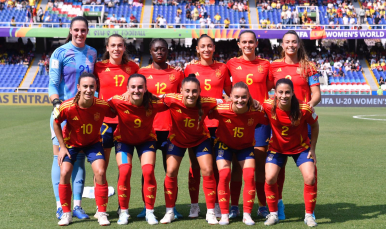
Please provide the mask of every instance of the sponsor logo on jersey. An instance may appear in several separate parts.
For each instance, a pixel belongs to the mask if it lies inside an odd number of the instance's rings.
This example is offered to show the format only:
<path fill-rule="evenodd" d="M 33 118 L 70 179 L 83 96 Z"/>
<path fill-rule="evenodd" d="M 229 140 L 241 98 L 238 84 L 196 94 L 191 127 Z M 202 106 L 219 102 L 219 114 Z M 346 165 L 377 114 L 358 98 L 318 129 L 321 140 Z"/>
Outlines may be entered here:
<path fill-rule="evenodd" d="M 264 68 L 260 65 L 258 67 L 258 71 L 259 73 L 263 73 L 264 72 Z"/>
<path fill-rule="evenodd" d="M 109 72 L 110 70 L 111 69 L 107 68 L 106 67 L 105 72 Z"/>
<path fill-rule="evenodd" d="M 179 113 L 182 113 L 181 109 L 179 109 L 175 110 Z"/>
<path fill-rule="evenodd" d="M 127 110 L 125 110 L 124 112 L 125 114 L 129 114 L 131 113 Z"/>
<path fill-rule="evenodd" d="M 248 124 L 248 126 L 252 126 L 254 124 L 254 120 L 255 119 L 251 118 L 249 119 L 248 120 L 247 126 Z"/>
<path fill-rule="evenodd" d="M 228 123 L 231 123 L 231 120 L 229 119 L 225 121 Z"/>
<path fill-rule="evenodd" d="M 224 150 L 218 150 L 218 157 L 223 157 L 224 155 Z"/>
<path fill-rule="evenodd" d="M 100 119 L 100 113 L 98 112 L 97 111 L 94 115 L 94 120 L 97 121 Z"/>
<path fill-rule="evenodd" d="M 75 120 L 79 120 L 77 116 L 76 116 L 72 119 Z"/>
<path fill-rule="evenodd" d="M 55 69 L 58 69 L 59 67 L 59 61 L 55 59 L 52 59 L 51 64 L 50 68 L 51 67 Z"/>
<path fill-rule="evenodd" d="M 95 155 L 98 156 L 102 156 L 101 152 L 99 152 Z"/>
<path fill-rule="evenodd" d="M 171 82 L 175 80 L 176 79 L 174 74 L 170 74 L 169 77 L 169 81 L 171 81 Z"/>
<path fill-rule="evenodd" d="M 281 72 L 282 71 L 280 67 L 276 72 Z"/>
<path fill-rule="evenodd" d="M 129 67 L 128 66 L 125 70 L 127 74 L 130 74 L 131 72 L 131 68 Z"/>
<path fill-rule="evenodd" d="M 226 202 L 228 200 L 226 198 L 223 198 L 219 199 L 219 202 Z"/>
<path fill-rule="evenodd" d="M 217 78 L 221 78 L 222 74 L 221 75 L 221 70 L 219 69 L 218 68 L 215 72 Z"/>
<path fill-rule="evenodd" d="M 235 69 L 239 70 L 242 70 L 242 67 L 240 66 Z"/>
<path fill-rule="evenodd" d="M 152 75 L 151 74 L 148 78 L 147 76 L 147 79 L 153 79 Z"/>
<path fill-rule="evenodd" d="M 154 149 L 154 146 L 152 145 L 148 148 Z"/>
<path fill-rule="evenodd" d="M 292 79 L 291 75 L 288 75 L 284 77 L 287 79 L 293 80 Z"/>
<path fill-rule="evenodd" d="M 254 156 L 254 152 L 252 152 L 248 155 L 250 156 Z"/>
<path fill-rule="evenodd" d="M 209 150 L 205 147 L 203 150 L 203 152 L 207 152 Z"/>
<path fill-rule="evenodd" d="M 127 187 L 123 185 L 121 185 L 117 188 L 119 188 L 119 190 L 127 190 Z"/>

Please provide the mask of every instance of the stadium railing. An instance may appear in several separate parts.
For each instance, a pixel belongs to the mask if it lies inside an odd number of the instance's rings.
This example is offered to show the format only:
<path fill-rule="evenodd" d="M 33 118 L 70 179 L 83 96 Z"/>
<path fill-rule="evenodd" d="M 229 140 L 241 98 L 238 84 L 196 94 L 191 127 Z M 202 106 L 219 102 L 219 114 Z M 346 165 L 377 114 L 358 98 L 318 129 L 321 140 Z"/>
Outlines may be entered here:
<path fill-rule="evenodd" d="M 10 92 L 23 93 L 28 92 L 25 90 L 29 90 L 27 91 L 29 92 L 35 93 L 48 92 L 48 88 L 40 88 L 34 87 L 26 88 L 10 87 L 0 87 L 0 92 Z"/>

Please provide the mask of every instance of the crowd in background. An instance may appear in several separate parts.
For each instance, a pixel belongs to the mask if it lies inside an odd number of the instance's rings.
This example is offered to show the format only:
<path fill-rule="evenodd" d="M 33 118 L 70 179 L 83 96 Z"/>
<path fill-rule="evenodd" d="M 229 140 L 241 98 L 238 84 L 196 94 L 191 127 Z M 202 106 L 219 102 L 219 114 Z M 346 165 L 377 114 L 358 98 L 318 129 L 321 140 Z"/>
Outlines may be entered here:
<path fill-rule="evenodd" d="M 28 39 L 26 44 L 24 44 L 21 38 L 19 38 L 17 43 L 7 43 L 6 44 L 5 39 L 0 39 L 0 64 L 3 65 L 11 64 L 15 64 L 19 65 L 20 64 L 28 66 L 31 62 L 34 56 L 33 51 L 34 46 L 31 41 L 32 40 Z"/>

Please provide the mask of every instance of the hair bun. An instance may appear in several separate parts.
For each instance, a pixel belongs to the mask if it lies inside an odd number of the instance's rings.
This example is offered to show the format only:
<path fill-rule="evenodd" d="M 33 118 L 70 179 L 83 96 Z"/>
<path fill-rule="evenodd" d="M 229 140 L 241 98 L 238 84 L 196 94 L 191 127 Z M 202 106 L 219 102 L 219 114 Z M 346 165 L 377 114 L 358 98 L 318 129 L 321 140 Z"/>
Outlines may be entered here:
<path fill-rule="evenodd" d="M 193 73 L 191 73 L 187 76 L 190 77 L 196 78 L 196 75 Z"/>

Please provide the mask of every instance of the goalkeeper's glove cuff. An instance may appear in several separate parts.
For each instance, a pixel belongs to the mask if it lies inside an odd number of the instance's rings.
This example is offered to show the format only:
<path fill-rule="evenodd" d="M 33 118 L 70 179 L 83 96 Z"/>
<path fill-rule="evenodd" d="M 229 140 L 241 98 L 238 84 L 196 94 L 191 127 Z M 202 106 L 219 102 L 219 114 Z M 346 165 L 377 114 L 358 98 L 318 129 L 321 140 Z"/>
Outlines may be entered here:
<path fill-rule="evenodd" d="M 52 101 L 53 107 L 57 107 L 57 108 L 61 105 L 62 101 L 59 99 L 57 98 Z"/>

